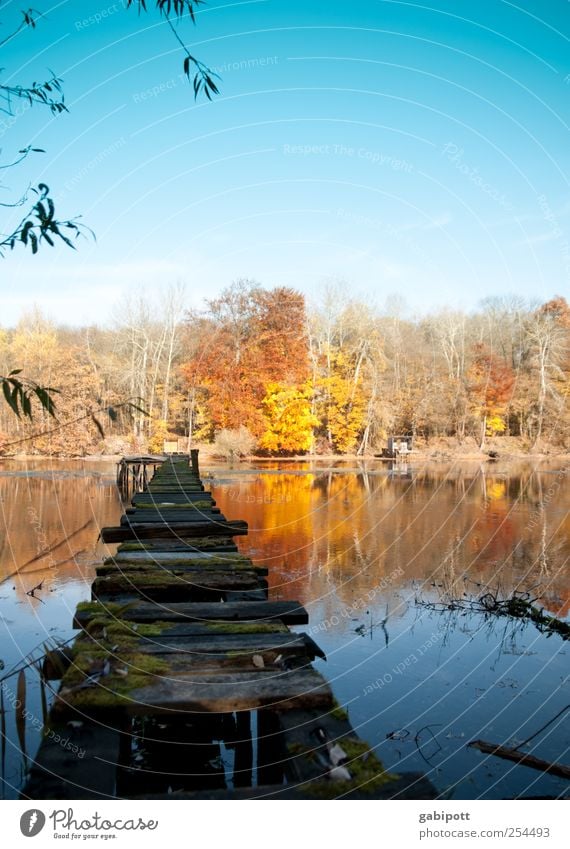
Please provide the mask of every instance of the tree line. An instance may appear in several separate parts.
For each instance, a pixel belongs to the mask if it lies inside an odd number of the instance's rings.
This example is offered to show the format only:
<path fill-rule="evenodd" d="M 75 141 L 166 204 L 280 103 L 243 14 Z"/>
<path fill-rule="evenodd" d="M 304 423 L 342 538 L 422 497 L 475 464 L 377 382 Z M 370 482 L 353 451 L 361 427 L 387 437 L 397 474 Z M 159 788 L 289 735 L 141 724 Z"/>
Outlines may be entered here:
<path fill-rule="evenodd" d="M 303 294 L 288 287 L 265 288 L 249 280 L 239 280 L 204 305 L 204 310 L 186 311 L 183 286 L 170 286 L 157 296 L 138 294 L 122 299 L 112 326 L 75 328 L 56 325 L 36 310 L 22 317 L 16 327 L 0 331 L 0 373 L 8 374 L 16 365 L 40 385 L 55 388 L 56 420 L 43 408 L 31 419 L 15 417 L 7 405 L 0 407 L 0 452 L 67 455 L 161 451 L 165 440 L 177 440 L 184 450 L 193 444 L 216 442 L 221 453 L 283 456 L 308 453 L 368 454 L 381 450 L 390 434 L 407 434 L 428 445 L 443 437 L 484 447 L 490 438 L 518 437 L 522 449 L 569 448 L 570 307 L 562 296 L 534 305 L 516 296 L 487 298 L 472 312 L 444 310 L 413 318 L 394 297 L 382 310 L 350 297 L 343 285 L 328 287 L 317 304 L 307 305 Z"/>

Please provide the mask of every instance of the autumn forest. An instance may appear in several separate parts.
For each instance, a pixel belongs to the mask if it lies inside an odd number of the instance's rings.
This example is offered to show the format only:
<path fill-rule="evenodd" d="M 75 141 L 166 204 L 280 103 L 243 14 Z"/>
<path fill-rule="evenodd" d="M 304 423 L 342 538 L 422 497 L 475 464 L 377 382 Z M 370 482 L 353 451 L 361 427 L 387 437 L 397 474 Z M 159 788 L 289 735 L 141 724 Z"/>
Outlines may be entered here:
<path fill-rule="evenodd" d="M 397 296 L 389 298 L 382 309 L 350 297 L 342 283 L 328 286 L 317 304 L 308 305 L 302 293 L 285 287 L 265 288 L 249 280 L 239 280 L 195 312 L 186 310 L 184 286 L 172 285 L 160 296 L 134 295 L 122 300 L 109 327 L 60 327 L 36 310 L 24 316 L 15 328 L 0 331 L 0 375 L 19 367 L 28 378 L 55 389 L 56 419 L 37 406 L 31 421 L 13 415 L 7 405 L 0 406 L 0 453 L 72 456 L 162 450 L 165 440 L 178 440 L 184 450 L 191 444 L 213 443 L 222 456 L 248 455 L 287 456 L 306 453 L 367 454 L 381 450 L 389 434 L 412 434 L 418 446 L 434 447 L 442 439 L 457 446 L 495 447 L 515 437 L 519 451 L 566 450 L 570 449 L 570 308 L 562 296 L 532 305 L 515 296 L 487 299 L 473 312 L 446 310 L 414 318 Z"/>

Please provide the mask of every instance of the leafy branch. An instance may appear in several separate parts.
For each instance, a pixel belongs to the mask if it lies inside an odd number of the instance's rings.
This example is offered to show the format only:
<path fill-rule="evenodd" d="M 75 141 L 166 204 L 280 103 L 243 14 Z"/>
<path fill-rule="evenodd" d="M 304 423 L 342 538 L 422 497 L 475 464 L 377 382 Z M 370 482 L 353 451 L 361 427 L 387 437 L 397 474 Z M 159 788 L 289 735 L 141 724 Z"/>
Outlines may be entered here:
<path fill-rule="evenodd" d="M 48 106 L 53 115 L 68 111 L 64 100 L 64 96 L 61 85 L 62 80 L 50 71 L 51 75 L 48 80 L 41 82 L 34 82 L 29 86 L 16 85 L 12 86 L 4 84 L 0 85 L 0 98 L 4 105 L 0 106 L 0 111 L 11 116 L 15 114 L 14 109 L 15 105 L 14 101 L 24 100 L 31 106 L 38 104 Z"/>
<path fill-rule="evenodd" d="M 78 219 L 57 220 L 55 210 L 55 204 L 49 195 L 50 189 L 45 183 L 40 183 L 37 188 L 29 190 L 39 197 L 31 209 L 21 220 L 11 233 L 6 235 L 0 234 L 0 256 L 4 255 L 3 248 L 13 249 L 17 243 L 21 243 L 25 246 L 30 246 L 33 254 L 37 253 L 39 245 L 44 242 L 53 247 L 57 238 L 73 249 L 75 248 L 70 235 L 77 237 L 84 231 L 88 231 L 94 236 L 91 230 L 83 225 L 77 223 Z M 24 204 L 29 196 L 27 192 L 19 201 L 11 206 L 20 206 Z M 62 230 L 70 231 L 69 236 Z"/>
<path fill-rule="evenodd" d="M 196 25 L 196 14 L 199 6 L 205 5 L 204 0 L 155 0 L 156 8 L 167 23 L 172 33 L 184 52 L 183 71 L 189 81 L 192 81 L 195 99 L 197 99 L 201 91 L 210 101 L 213 95 L 219 94 L 219 90 L 214 79 L 220 77 L 191 53 L 173 23 L 171 16 L 181 19 L 186 13 Z M 137 6 L 139 14 L 148 12 L 147 0 L 127 0 L 127 8 Z"/>
<path fill-rule="evenodd" d="M 81 415 L 73 419 L 59 423 L 55 426 L 7 443 L 2 443 L 1 448 L 5 449 L 22 443 L 50 435 L 74 424 L 89 419 L 93 422 L 102 438 L 105 436 L 105 430 L 96 415 L 106 413 L 112 422 L 117 420 L 117 410 L 124 408 L 140 413 L 145 416 L 149 416 L 148 412 L 140 406 L 141 398 L 135 398 L 113 405 L 107 405 L 97 408 L 91 408 Z M 51 388 L 35 387 L 48 393 L 60 391 Z M 12 375 L 19 371 L 13 372 L 6 378 L 0 377 L 0 381 L 10 380 Z M 33 381 L 25 381 L 33 388 Z M 39 394 L 40 403 L 44 406 Z M 33 418 L 30 412 L 29 419 Z M 8 402 L 13 409 L 12 403 Z"/>
<path fill-rule="evenodd" d="M 34 30 L 36 26 L 36 18 L 41 17 L 41 13 L 31 7 L 26 10 L 21 10 L 22 19 L 16 29 L 2 40 L 0 40 L 0 47 L 6 44 L 10 41 L 25 27 L 29 26 Z"/>
<path fill-rule="evenodd" d="M 54 388 L 41 386 L 34 381 L 24 377 L 20 378 L 16 376 L 22 373 L 22 368 L 11 371 L 7 376 L 0 375 L 0 382 L 5 401 L 19 419 L 22 415 L 29 420 L 33 420 L 32 405 L 32 399 L 35 397 L 45 412 L 55 418 L 55 405 L 52 395 L 59 392 Z"/>
<path fill-rule="evenodd" d="M 30 107 L 35 103 L 48 106 L 53 114 L 58 114 L 67 110 L 61 85 L 62 80 L 50 70 L 50 77 L 42 82 L 34 82 L 29 86 L 0 84 L 0 101 L 5 105 L 0 105 L 0 111 L 12 116 L 14 115 L 15 101 L 24 100 Z M 21 12 L 22 19 L 16 29 L 2 40 L 0 40 L 0 48 L 14 39 L 22 29 L 29 27 L 35 30 L 37 18 L 41 17 L 41 13 L 31 7 Z"/>

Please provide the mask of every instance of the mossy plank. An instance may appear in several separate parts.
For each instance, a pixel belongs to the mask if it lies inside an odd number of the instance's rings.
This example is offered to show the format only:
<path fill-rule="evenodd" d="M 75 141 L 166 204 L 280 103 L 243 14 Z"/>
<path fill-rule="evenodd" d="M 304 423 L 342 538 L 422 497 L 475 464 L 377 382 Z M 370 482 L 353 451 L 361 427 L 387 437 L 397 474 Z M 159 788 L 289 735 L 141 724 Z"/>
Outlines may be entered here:
<path fill-rule="evenodd" d="M 147 490 L 143 492 L 137 493 L 131 498 L 131 504 L 135 507 L 145 503 L 157 504 L 164 503 L 185 504 L 202 503 L 206 502 L 213 506 L 217 505 L 210 492 L 201 490 L 198 492 L 181 492 L 177 489 L 170 492 L 163 492 L 156 494 Z"/>
<path fill-rule="evenodd" d="M 232 541 L 231 537 L 199 537 L 186 540 L 176 539 L 168 539 L 148 540 L 144 542 L 124 542 L 118 548 L 118 554 L 128 551 L 148 551 L 153 553 L 158 551 L 169 552 L 178 552 L 231 551 L 237 552 L 237 545 Z"/>
<path fill-rule="evenodd" d="M 94 629 L 92 633 L 83 635 L 75 642 L 74 657 L 87 653 L 90 657 L 95 652 L 106 652 L 110 658 L 123 656 L 130 651 L 156 656 L 165 659 L 171 664 L 176 663 L 179 670 L 189 669 L 196 662 L 208 661 L 208 666 L 224 655 L 236 658 L 249 658 L 249 666 L 254 670 L 253 655 L 263 656 L 267 668 L 273 667 L 275 674 L 281 674 L 284 658 L 295 656 L 306 658 L 314 658 L 312 645 L 303 634 L 294 634 L 290 632 L 250 633 L 210 633 L 197 627 L 194 633 L 186 634 L 174 633 L 170 630 L 164 630 L 156 636 L 118 635 L 104 629 Z"/>
<path fill-rule="evenodd" d="M 199 622 L 177 623 L 159 621 L 150 623 L 133 622 L 101 616 L 90 621 L 73 645 L 79 647 L 76 651 L 83 651 L 86 645 L 91 646 L 94 640 L 110 645 L 132 643 L 138 645 L 147 640 L 151 645 L 157 642 L 166 645 L 167 641 L 188 640 L 196 638 L 213 639 L 239 636 L 244 639 L 244 645 L 258 647 L 268 635 L 272 638 L 277 635 L 278 640 L 286 638 L 285 643 L 290 642 L 289 637 L 302 639 L 302 644 L 310 651 L 315 644 L 307 634 L 294 634 L 281 622 Z"/>
<path fill-rule="evenodd" d="M 174 511 L 183 510 L 218 509 L 212 504 L 213 500 L 210 494 L 204 492 L 197 498 L 185 501 L 183 496 L 177 501 L 172 501 L 162 495 L 158 498 L 148 493 L 140 493 L 139 496 L 129 509 L 145 510 L 166 509 L 170 509 Z"/>
<path fill-rule="evenodd" d="M 260 576 L 252 570 L 244 571 L 225 569 L 217 566 L 215 571 L 204 570 L 178 573 L 176 569 L 170 570 L 160 569 L 136 570 L 127 574 L 117 570 L 104 576 L 96 578 L 92 588 L 95 595 L 102 593 L 122 593 L 126 591 L 145 591 L 150 589 L 165 590 L 169 588 L 175 588 L 182 592 L 200 588 L 213 589 L 241 589 L 262 587 L 267 585 Z"/>
<path fill-rule="evenodd" d="M 251 621 L 264 622 L 281 622 L 285 624 L 307 624 L 309 620 L 307 610 L 298 601 L 207 603 L 170 602 L 159 605 L 137 600 L 125 605 L 96 602 L 83 602 L 78 605 L 74 620 L 74 627 L 83 628 L 96 617 L 107 615 L 112 619 L 120 618 L 125 621 L 142 623 L 163 622 L 186 624 L 190 623 L 217 622 L 224 623 Z"/>
<path fill-rule="evenodd" d="M 191 601 L 218 601 L 225 591 L 234 590 L 260 589 L 267 590 L 267 582 L 257 574 L 237 571 L 229 572 L 209 572 L 205 570 L 180 574 L 174 574 L 162 570 L 158 572 L 138 572 L 130 574 L 117 573 L 96 578 L 92 586 L 92 595 L 94 599 L 111 600 L 116 596 L 124 601 L 140 597 L 158 602 Z"/>
<path fill-rule="evenodd" d="M 136 702 L 132 708 L 133 712 L 144 712 L 151 709 L 155 712 L 166 713 L 173 711 L 207 711 L 227 713 L 265 708 L 281 711 L 304 707 L 325 707 L 333 701 L 330 687 L 320 674 L 310 667 L 285 671 L 276 675 L 273 670 L 257 670 L 246 672 L 222 674 L 208 673 L 188 679 L 181 675 L 174 678 L 157 678 L 132 692 L 131 695 Z"/>
<path fill-rule="evenodd" d="M 197 523 L 225 521 L 226 517 L 221 512 L 205 511 L 190 513 L 180 511 L 176 514 L 168 512 L 156 511 L 141 511 L 137 510 L 133 513 L 126 513 L 121 516 L 120 523 L 121 526 L 135 526 L 139 524 L 151 525 L 155 524 L 188 523 Z"/>
<path fill-rule="evenodd" d="M 246 535 L 248 531 L 247 521 L 239 520 L 229 521 L 192 522 L 151 523 L 102 528 L 100 536 L 103 542 L 109 543 L 131 541 L 137 541 L 149 539 L 177 539 L 187 537 L 224 536 Z"/>
<path fill-rule="evenodd" d="M 245 555 L 235 552 L 224 553 L 203 551 L 189 551 L 171 552 L 155 550 L 151 551 L 138 551 L 117 552 L 114 556 L 104 559 L 104 565 L 128 563 L 172 565 L 178 563 L 182 565 L 190 565 L 194 563 L 202 565 L 207 563 L 228 566 L 247 564 L 253 565 L 251 559 Z"/>
<path fill-rule="evenodd" d="M 146 563 L 124 561 L 126 562 L 110 562 L 97 567 L 96 572 L 97 576 L 118 575 L 124 574 L 134 579 L 137 573 L 147 570 L 159 571 L 166 574 L 187 575 L 194 578 L 200 574 L 222 571 L 231 574 L 248 574 L 263 577 L 268 574 L 268 569 L 261 567 L 255 567 L 250 563 L 227 564 L 222 562 L 216 563 L 210 563 L 206 561 L 184 562 L 152 562 Z"/>

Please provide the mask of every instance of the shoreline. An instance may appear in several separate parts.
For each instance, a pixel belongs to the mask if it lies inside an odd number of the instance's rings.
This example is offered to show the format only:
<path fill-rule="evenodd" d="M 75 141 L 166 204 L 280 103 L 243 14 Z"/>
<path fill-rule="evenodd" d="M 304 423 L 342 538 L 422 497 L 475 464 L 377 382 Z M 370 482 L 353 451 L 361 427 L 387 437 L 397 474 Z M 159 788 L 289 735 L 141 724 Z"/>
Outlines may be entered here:
<path fill-rule="evenodd" d="M 353 454 L 307 454 L 282 457 L 277 456 L 271 457 L 253 454 L 233 460 L 233 465 L 242 465 L 250 463 L 337 463 L 344 462 L 385 464 L 389 463 L 412 464 L 420 462 L 425 463 L 449 464 L 457 462 L 474 463 L 558 462 L 565 461 L 570 462 L 570 452 L 561 450 L 534 452 L 499 451 L 493 447 L 492 451 L 497 451 L 497 456 L 489 456 L 489 452 L 469 450 L 464 451 L 435 449 L 430 451 L 422 450 L 412 451 L 404 458 L 397 460 L 370 454 L 361 455 Z M 124 454 L 63 455 L 33 454 L 0 455 L 0 465 L 4 462 L 23 462 L 49 460 L 84 462 L 119 463 Z M 202 460 L 226 465 L 231 462 L 207 449 L 211 446 L 200 446 Z"/>

